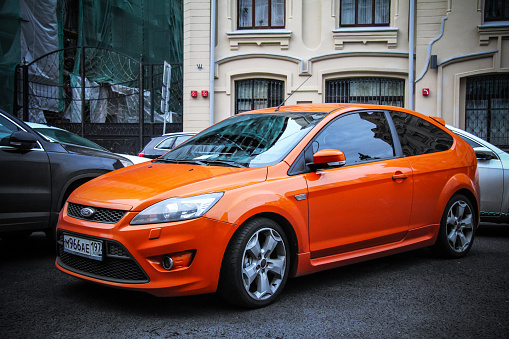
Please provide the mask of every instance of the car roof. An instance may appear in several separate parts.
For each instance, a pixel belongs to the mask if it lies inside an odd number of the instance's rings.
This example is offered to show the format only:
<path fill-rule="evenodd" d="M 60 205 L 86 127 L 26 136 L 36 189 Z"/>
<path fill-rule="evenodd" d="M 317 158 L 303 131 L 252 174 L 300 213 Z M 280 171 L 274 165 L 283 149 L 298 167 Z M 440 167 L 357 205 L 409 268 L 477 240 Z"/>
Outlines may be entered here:
<path fill-rule="evenodd" d="M 450 125 L 446 125 L 447 128 L 456 133 L 464 136 L 469 138 L 478 143 L 484 146 L 491 149 L 497 153 L 504 153 L 506 152 L 485 140 L 478 137 L 470 133 L 458 128 L 454 127 Z"/>
<path fill-rule="evenodd" d="M 382 105 L 363 104 L 355 103 L 313 103 L 309 104 L 301 104 L 284 106 L 267 108 L 257 110 L 247 111 L 239 114 L 273 113 L 289 113 L 293 112 L 298 113 L 315 113 L 319 112 L 326 113 L 331 113 L 340 109 L 356 110 L 354 109 L 362 110 L 366 109 L 377 110 L 395 110 L 416 113 L 418 113 L 401 107 Z"/>

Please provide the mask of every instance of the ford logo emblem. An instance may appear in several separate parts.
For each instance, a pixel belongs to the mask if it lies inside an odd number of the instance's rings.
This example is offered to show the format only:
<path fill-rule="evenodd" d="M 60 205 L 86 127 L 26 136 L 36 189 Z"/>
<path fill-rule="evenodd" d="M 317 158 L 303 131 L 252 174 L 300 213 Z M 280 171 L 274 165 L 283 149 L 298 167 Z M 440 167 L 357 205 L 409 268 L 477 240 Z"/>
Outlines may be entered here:
<path fill-rule="evenodd" d="M 92 216 L 95 212 L 96 211 L 92 208 L 88 207 L 81 209 L 80 213 L 82 217 L 88 218 Z"/>

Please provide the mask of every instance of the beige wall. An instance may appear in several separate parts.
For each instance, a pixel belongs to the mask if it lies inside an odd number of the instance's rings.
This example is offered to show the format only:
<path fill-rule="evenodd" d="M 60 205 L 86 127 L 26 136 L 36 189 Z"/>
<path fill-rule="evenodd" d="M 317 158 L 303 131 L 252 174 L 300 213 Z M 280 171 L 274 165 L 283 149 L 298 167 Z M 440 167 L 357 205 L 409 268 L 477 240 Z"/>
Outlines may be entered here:
<path fill-rule="evenodd" d="M 218 121 L 234 114 L 234 84 L 235 80 L 262 77 L 285 81 L 287 96 L 310 76 L 309 80 L 287 101 L 286 105 L 304 102 L 323 102 L 325 81 L 329 79 L 364 76 L 393 77 L 408 81 L 408 50 L 409 0 L 391 0 L 391 27 L 371 29 L 339 29 L 339 0 L 286 0 L 286 27 L 282 30 L 237 31 L 237 0 L 217 0 L 217 14 L 215 60 L 215 95 L 214 120 Z M 477 27 L 483 24 L 482 17 L 483 0 L 416 0 L 415 49 L 415 110 L 430 115 L 443 116 L 448 123 L 461 127 L 464 122 L 464 80 L 467 76 L 497 72 L 509 72 L 509 28 Z M 209 126 L 209 98 L 190 98 L 190 90 L 209 90 L 210 1 L 189 0 L 184 2 L 184 130 L 196 130 Z M 428 69 L 428 51 L 433 40 L 430 54 L 437 55 L 439 69 Z M 430 96 L 422 96 L 422 88 L 430 88 Z M 405 106 L 409 105 L 409 93 L 406 85 Z M 197 63 L 203 64 L 203 70 L 197 70 Z"/>

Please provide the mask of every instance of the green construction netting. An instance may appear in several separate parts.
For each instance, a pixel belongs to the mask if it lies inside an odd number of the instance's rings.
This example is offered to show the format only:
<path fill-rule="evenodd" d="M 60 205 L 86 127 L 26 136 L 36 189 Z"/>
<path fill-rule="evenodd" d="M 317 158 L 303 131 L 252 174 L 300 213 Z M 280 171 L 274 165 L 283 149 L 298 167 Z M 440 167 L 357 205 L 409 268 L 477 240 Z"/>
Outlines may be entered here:
<path fill-rule="evenodd" d="M 152 0 L 80 0 L 79 31 L 78 46 L 97 47 L 111 49 L 125 54 L 137 60 L 143 55 L 143 63 L 181 63 L 183 58 L 183 29 L 182 0 L 172 0 L 168 1 Z M 79 68 L 79 61 L 75 65 Z"/>
<path fill-rule="evenodd" d="M 21 18 L 18 1 L 6 0 L 0 0 L 0 88 L 3 88 L 0 92 L 0 107 L 11 113 L 13 111 L 15 67 L 20 62 L 20 32 Z"/>

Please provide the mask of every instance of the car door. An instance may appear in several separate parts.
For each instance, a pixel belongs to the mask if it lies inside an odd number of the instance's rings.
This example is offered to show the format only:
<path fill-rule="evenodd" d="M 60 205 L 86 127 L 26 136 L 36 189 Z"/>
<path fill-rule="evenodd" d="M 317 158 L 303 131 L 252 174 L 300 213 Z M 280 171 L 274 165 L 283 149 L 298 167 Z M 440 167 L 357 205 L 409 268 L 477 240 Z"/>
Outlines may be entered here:
<path fill-rule="evenodd" d="M 307 173 L 306 177 L 309 191 L 309 228 L 311 256 L 316 258 L 384 244 L 401 240 L 407 232 L 411 212 L 413 188 L 412 181 L 412 171 L 406 159 L 398 156 L 386 114 L 382 112 L 355 112 L 338 118 L 329 124 L 319 133 L 310 146 L 311 153 L 324 149 L 338 149 L 345 153 L 346 163 L 343 167 L 331 168 Z"/>
<path fill-rule="evenodd" d="M 23 129 L 12 120 L 1 114 L 0 116 L 0 232 L 47 228 L 50 214 L 51 196 L 51 187 L 50 168 L 48 156 L 40 144 L 33 148 L 27 150 L 10 145 L 9 141 L 12 134 Z"/>

